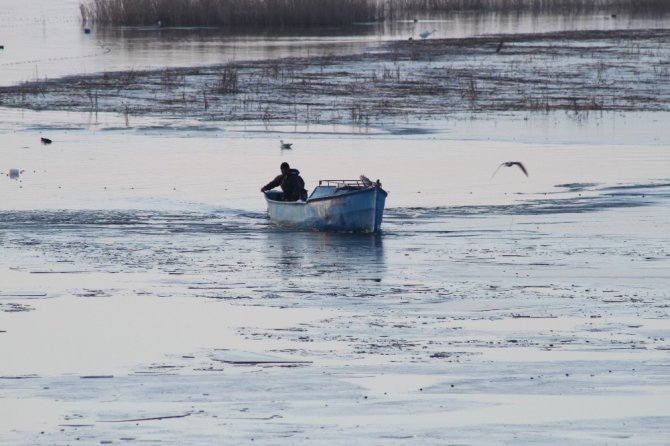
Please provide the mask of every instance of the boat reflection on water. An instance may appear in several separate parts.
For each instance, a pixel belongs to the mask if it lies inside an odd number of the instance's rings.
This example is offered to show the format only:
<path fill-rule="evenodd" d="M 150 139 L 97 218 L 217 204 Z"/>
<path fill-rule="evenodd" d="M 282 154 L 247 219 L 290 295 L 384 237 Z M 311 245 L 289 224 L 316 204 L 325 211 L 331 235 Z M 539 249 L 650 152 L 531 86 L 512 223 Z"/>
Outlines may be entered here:
<path fill-rule="evenodd" d="M 339 277 L 348 281 L 351 277 L 380 281 L 385 271 L 385 256 L 381 234 L 348 234 L 321 232 L 295 231 L 269 231 L 267 235 L 267 255 L 282 276 L 301 277 L 317 276 L 321 277 L 326 276 Z"/>

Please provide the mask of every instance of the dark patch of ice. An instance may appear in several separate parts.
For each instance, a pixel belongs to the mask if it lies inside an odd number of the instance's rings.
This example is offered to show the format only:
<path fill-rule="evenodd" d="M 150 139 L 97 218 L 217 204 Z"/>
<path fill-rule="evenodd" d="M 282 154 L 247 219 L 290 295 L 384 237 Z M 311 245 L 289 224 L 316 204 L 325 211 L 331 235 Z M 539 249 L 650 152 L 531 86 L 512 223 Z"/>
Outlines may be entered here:
<path fill-rule="evenodd" d="M 426 128 L 412 127 L 408 127 L 406 128 L 392 128 L 388 129 L 392 135 L 405 136 L 410 135 L 408 136 L 415 135 L 425 135 L 435 133 L 437 133 L 437 131 L 433 129 Z"/>
<path fill-rule="evenodd" d="M 181 133 L 186 132 L 218 132 L 223 131 L 223 128 L 217 126 L 205 125 L 199 125 L 195 124 L 191 125 L 171 125 L 168 124 L 164 125 L 158 125 L 134 126 L 134 128 L 140 131 L 151 131 L 149 132 L 157 131 L 161 132 L 162 131 L 176 132 L 174 137 L 186 137 Z"/>
<path fill-rule="evenodd" d="M 590 190 L 598 186 L 598 183 L 568 183 L 564 184 L 559 184 L 554 187 L 560 188 L 564 188 L 570 191 L 575 192 L 579 191 Z"/>
<path fill-rule="evenodd" d="M 444 217 L 476 217 L 492 215 L 525 215 L 564 214 L 595 212 L 612 209 L 637 207 L 650 205 L 650 196 L 658 198 L 670 198 L 670 183 L 656 183 L 607 187 L 599 189 L 590 189 L 596 185 L 592 183 L 577 183 L 558 187 L 570 187 L 572 193 L 589 189 L 595 195 L 583 196 L 571 196 L 563 198 L 540 199 L 532 200 L 506 205 L 490 205 L 437 207 L 425 208 L 388 208 L 385 218 L 398 223 Z"/>

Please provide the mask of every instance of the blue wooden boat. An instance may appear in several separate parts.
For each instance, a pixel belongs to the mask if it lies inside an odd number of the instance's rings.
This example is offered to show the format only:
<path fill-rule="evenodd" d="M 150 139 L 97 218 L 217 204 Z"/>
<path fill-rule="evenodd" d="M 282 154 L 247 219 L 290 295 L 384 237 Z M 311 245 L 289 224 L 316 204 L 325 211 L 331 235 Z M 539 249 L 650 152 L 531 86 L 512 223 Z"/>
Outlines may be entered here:
<path fill-rule="evenodd" d="M 373 182 L 361 175 L 361 180 L 322 180 L 305 201 L 282 201 L 282 193 L 278 191 L 266 191 L 265 196 L 267 203 L 270 220 L 279 225 L 301 229 L 325 231 L 373 233 L 379 231 L 382 222 L 385 200 L 388 194 L 381 186 L 379 180 Z"/>

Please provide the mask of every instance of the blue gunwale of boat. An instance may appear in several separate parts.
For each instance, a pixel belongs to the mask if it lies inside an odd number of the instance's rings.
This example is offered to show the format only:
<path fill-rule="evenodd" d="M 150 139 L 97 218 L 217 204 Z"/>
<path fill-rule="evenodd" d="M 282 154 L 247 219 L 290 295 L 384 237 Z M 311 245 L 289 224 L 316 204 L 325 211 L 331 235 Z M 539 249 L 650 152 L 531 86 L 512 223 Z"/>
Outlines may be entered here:
<path fill-rule="evenodd" d="M 312 202 L 329 200 L 335 198 L 342 197 L 368 192 L 375 187 L 369 187 L 369 188 L 350 190 L 343 193 L 334 194 L 320 197 L 312 198 L 308 197 L 307 201 L 291 201 L 275 200 L 269 197 L 267 191 L 265 194 L 267 200 L 278 203 L 286 204 L 290 204 L 303 205 Z M 377 186 L 378 191 L 387 192 Z"/>
<path fill-rule="evenodd" d="M 312 198 L 308 198 L 306 202 L 307 203 L 311 201 L 319 201 L 331 199 L 346 196 L 369 192 L 373 187 L 369 188 L 359 189 L 349 190 L 343 193 L 336 194 L 320 197 Z M 380 191 L 384 191 L 380 188 L 376 188 Z"/>

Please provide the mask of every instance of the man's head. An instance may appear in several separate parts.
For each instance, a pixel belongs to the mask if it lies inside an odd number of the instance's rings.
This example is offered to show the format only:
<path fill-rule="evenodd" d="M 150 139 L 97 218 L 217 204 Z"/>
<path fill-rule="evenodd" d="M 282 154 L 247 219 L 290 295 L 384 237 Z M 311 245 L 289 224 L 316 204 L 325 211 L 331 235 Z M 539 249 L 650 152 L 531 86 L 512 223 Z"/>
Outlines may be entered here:
<path fill-rule="evenodd" d="M 289 172 L 290 168 L 289 164 L 287 162 L 283 162 L 280 166 L 280 169 L 283 174 L 285 174 Z"/>

